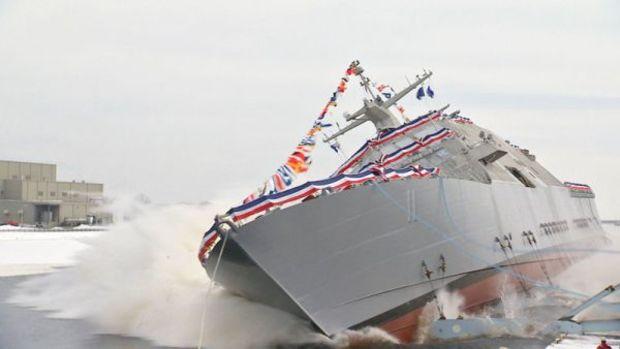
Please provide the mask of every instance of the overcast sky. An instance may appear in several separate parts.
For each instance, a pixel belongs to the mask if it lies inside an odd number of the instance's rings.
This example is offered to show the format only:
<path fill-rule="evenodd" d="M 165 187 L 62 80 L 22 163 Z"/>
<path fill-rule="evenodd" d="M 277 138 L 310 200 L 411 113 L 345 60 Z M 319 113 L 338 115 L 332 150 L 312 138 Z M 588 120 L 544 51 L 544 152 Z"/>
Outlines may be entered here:
<path fill-rule="evenodd" d="M 237 201 L 251 191 L 280 165 L 315 118 L 350 61 L 358 58 L 373 79 L 400 87 L 425 68 L 435 71 L 431 83 L 437 94 L 436 100 L 420 103 L 411 98 L 404 103 L 412 116 L 448 102 L 483 126 L 534 152 L 542 164 L 560 179 L 590 183 L 597 193 L 601 216 L 620 218 L 619 152 L 620 104 L 620 2 L 616 1 L 250 1 L 243 2 L 98 0 L 0 1 L 0 159 L 58 163 L 60 179 L 80 179 L 105 183 L 107 194 L 144 193 L 157 202 Z M 312 176 L 319 177 L 331 171 L 341 159 L 323 147 L 318 151 Z M 342 122 L 342 110 L 353 111 L 359 104 L 360 93 L 354 85 L 330 118 Z M 350 154 L 373 130 L 365 128 L 346 138 L 343 146 Z"/>

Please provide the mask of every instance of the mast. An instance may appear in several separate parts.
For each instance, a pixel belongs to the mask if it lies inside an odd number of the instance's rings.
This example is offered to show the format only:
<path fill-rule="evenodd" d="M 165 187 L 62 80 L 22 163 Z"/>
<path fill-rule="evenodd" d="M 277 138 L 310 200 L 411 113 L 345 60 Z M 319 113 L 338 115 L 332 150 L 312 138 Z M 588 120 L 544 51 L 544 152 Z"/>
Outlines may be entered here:
<path fill-rule="evenodd" d="M 370 87 L 370 80 L 362 74 L 364 70 L 358 66 L 360 76 L 362 81 L 361 83 L 367 92 L 372 96 L 372 100 L 366 99 L 363 100 L 364 106 L 352 114 L 344 114 L 345 120 L 351 122 L 340 130 L 324 140 L 324 142 L 328 142 L 344 134 L 368 121 L 372 121 L 377 131 L 401 126 L 401 122 L 389 111 L 389 107 L 393 106 L 400 100 L 423 83 L 425 81 L 433 75 L 432 71 L 426 72 L 421 76 L 418 76 L 416 81 L 406 87 L 386 101 L 383 101 L 373 93 Z"/>

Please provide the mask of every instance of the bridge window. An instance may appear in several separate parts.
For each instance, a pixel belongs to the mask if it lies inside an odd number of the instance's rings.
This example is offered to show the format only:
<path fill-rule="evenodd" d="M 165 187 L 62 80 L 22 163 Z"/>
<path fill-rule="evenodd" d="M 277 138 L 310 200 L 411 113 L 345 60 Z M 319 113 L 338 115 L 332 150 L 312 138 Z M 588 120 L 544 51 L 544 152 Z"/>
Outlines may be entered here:
<path fill-rule="evenodd" d="M 513 167 L 506 167 L 506 169 L 526 187 L 535 188 L 535 185 L 524 175 L 517 169 Z"/>

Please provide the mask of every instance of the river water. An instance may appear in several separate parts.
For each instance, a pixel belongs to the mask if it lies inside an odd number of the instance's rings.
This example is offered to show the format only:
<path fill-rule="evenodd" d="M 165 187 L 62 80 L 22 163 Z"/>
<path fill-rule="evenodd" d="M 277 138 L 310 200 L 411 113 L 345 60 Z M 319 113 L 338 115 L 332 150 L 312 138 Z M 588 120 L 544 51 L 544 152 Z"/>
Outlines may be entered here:
<path fill-rule="evenodd" d="M 367 333 L 348 333 L 331 340 L 315 333 L 308 324 L 287 314 L 228 294 L 225 290 L 215 289 L 206 297 L 210 284 L 195 257 L 196 244 L 205 226 L 205 217 L 211 217 L 213 208 L 185 206 L 172 206 L 147 212 L 131 222 L 122 223 L 105 233 L 34 233 L 0 232 L 0 348 L 68 348 L 188 348 L 235 349 L 268 347 L 289 348 L 400 348 L 420 347 L 393 344 L 382 332 L 372 330 Z M 591 261 L 575 266 L 573 274 L 588 275 L 588 279 L 578 277 L 567 281 L 564 286 L 592 293 L 599 291 L 605 283 L 617 283 L 620 276 L 592 266 L 613 260 L 620 261 L 615 255 L 594 256 Z M 427 348 L 545 348 L 547 344 L 535 339 L 482 339 L 454 345 L 423 346 Z M 561 349 L 596 348 L 598 337 L 573 337 L 551 347 Z M 608 226 L 609 235 L 620 236 L 620 228 Z"/>

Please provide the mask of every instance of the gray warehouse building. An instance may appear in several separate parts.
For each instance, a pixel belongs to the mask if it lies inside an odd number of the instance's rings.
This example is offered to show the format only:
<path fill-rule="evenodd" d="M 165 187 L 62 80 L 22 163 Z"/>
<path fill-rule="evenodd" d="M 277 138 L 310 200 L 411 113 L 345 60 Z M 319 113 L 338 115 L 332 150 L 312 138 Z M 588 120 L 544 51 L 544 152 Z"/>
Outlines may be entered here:
<path fill-rule="evenodd" d="M 51 227 L 59 225 L 68 225 L 102 223 L 108 223 L 112 220 L 110 215 L 99 211 L 103 201 L 103 184 L 71 181 L 72 182 L 57 181 L 55 164 L 8 161 L 0 160 L 0 224 L 5 223 L 32 225 L 41 225 L 47 227 Z"/>

